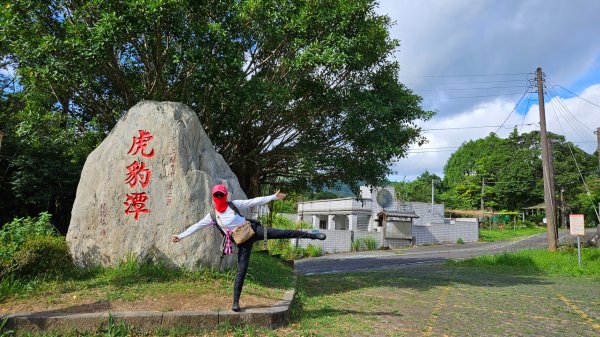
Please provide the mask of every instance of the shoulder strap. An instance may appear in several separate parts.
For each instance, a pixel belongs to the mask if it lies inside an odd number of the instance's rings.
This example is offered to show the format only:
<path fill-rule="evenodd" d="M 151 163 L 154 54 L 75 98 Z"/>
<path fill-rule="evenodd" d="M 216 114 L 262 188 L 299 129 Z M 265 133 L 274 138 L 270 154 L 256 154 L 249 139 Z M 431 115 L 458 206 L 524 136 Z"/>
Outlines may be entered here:
<path fill-rule="evenodd" d="M 221 223 L 220 225 L 218 221 L 217 222 L 215 210 L 213 207 L 210 211 L 210 214 L 211 218 L 213 221 L 217 226 L 216 227 L 218 228 L 222 235 L 225 235 L 224 231 L 221 227 Z M 228 204 L 229 207 L 238 215 L 242 217 L 244 217 L 243 216 L 239 210 L 235 205 L 233 202 L 229 201 Z"/>
<path fill-rule="evenodd" d="M 211 209 L 209 213 L 213 222 L 216 226 L 217 230 L 218 229 L 222 236 L 225 236 L 225 232 L 224 231 L 221 227 L 216 218 L 216 214 L 214 209 L 215 208 Z"/>
<path fill-rule="evenodd" d="M 231 209 L 238 215 L 242 217 L 243 217 L 243 216 L 239 210 L 232 201 L 228 201 L 228 204 Z"/>

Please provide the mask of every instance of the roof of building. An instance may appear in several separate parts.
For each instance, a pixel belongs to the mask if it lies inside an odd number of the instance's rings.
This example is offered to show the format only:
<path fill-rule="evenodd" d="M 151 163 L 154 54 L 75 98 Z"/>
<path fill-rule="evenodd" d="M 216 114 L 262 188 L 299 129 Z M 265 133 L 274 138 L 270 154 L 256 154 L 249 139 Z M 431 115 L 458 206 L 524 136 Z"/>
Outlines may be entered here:
<path fill-rule="evenodd" d="M 485 216 L 506 215 L 515 215 L 519 214 L 519 212 L 513 211 L 514 212 L 502 211 L 492 211 L 470 210 L 460 210 L 446 209 L 445 212 L 447 213 L 459 215 L 476 216 Z"/>
<path fill-rule="evenodd" d="M 522 208 L 527 210 L 538 209 L 545 209 L 545 205 L 546 204 L 543 203 L 533 206 Z"/>
<path fill-rule="evenodd" d="M 392 211 L 386 211 L 385 210 L 385 215 L 389 218 L 419 218 L 419 217 L 416 213 L 412 212 Z M 382 214 L 384 212 L 380 212 L 379 214 L 378 212 L 378 216 Z"/>

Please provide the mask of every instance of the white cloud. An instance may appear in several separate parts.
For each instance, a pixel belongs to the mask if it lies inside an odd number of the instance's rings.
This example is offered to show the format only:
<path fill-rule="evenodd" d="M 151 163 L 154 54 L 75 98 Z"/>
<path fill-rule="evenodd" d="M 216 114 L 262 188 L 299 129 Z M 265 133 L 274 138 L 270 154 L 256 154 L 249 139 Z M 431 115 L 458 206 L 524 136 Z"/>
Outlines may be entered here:
<path fill-rule="evenodd" d="M 591 84 L 600 82 L 600 28 L 597 17 L 600 12 L 600 1 L 592 0 L 558 1 L 524 0 L 482 1 L 478 0 L 381 0 L 378 12 L 389 15 L 396 23 L 391 30 L 391 36 L 401 41 L 401 45 L 395 56 L 401 65 L 400 80 L 424 98 L 423 107 L 437 111 L 437 116 L 422 126 L 425 129 L 489 125 L 501 125 L 535 75 L 474 77 L 454 76 L 468 74 L 481 74 L 533 73 L 539 65 L 551 79 L 568 87 L 585 78 L 588 87 L 579 95 L 600 105 L 600 87 Z M 390 176 L 391 180 L 413 179 L 425 170 L 441 175 L 445 164 L 453 150 L 466 141 L 483 137 L 497 130 L 492 128 L 432 131 L 428 135 L 430 142 L 420 148 L 436 148 L 443 152 L 413 153 L 393 166 L 397 174 Z M 559 125 L 554 109 L 559 106 L 557 101 L 545 100 L 549 131 L 562 134 L 588 152 L 595 151 L 593 130 L 600 125 L 600 109 L 576 97 L 562 101 L 582 124 L 575 129 L 558 113 L 561 120 Z M 532 103 L 526 115 L 514 113 L 505 124 L 509 127 L 498 132 L 501 137 L 505 137 L 516 124 L 524 133 L 533 130 L 538 125 L 520 125 L 539 122 L 538 105 Z M 479 80 L 487 83 L 452 86 L 448 82 L 473 82 Z M 496 87 L 511 86 L 515 88 L 473 89 L 477 87 Z M 490 82 L 517 79 L 516 83 Z M 472 96 L 502 95 L 497 97 L 474 97 Z M 441 75 L 450 77 L 425 77 L 429 75 Z M 537 101 L 537 94 L 531 94 L 531 99 Z M 504 94 L 517 93 L 511 96 Z M 471 97 L 465 99 L 455 97 Z"/>
<path fill-rule="evenodd" d="M 378 12 L 388 14 L 397 24 L 391 28 L 391 36 L 402 42 L 397 56 L 401 66 L 401 75 L 425 75 L 476 74 L 530 72 L 541 66 L 561 83 L 568 83 L 576 79 L 592 65 L 600 52 L 600 31 L 597 14 L 600 10 L 600 2 L 595 0 L 558 1 L 518 0 L 489 1 L 469 0 L 443 1 L 439 0 L 383 0 Z"/>
<path fill-rule="evenodd" d="M 539 129 L 539 104 L 532 104 L 525 115 L 518 114 L 513 112 L 502 128 L 455 129 L 447 130 L 433 130 L 427 133 L 429 143 L 419 147 L 414 147 L 411 151 L 418 152 L 427 149 L 439 149 L 440 152 L 434 152 L 412 153 L 394 165 L 394 169 L 399 173 L 389 177 L 392 180 L 412 180 L 426 170 L 443 176 L 443 168 L 451 154 L 464 142 L 485 137 L 491 132 L 496 132 L 501 138 L 506 138 L 516 125 L 520 133 L 524 133 Z M 554 97 L 545 101 L 545 106 L 548 131 L 559 134 L 565 135 L 567 140 L 573 142 L 585 151 L 592 154 L 596 149 L 596 136 L 593 132 L 600 126 L 600 107 L 595 106 L 583 100 L 584 99 L 600 105 L 600 83 L 587 88 L 577 97 L 565 99 Z M 514 107 L 515 102 L 498 99 L 491 102 L 481 104 L 467 111 L 443 118 L 435 118 L 423 125 L 423 129 L 463 128 L 462 127 L 501 125 Z"/>

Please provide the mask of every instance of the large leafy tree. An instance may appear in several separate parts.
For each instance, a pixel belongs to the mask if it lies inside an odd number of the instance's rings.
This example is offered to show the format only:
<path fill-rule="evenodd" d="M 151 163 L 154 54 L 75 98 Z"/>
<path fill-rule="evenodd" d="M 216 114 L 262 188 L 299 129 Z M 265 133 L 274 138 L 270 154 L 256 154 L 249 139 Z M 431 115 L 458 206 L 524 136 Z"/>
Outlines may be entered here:
<path fill-rule="evenodd" d="M 84 139 L 76 144 L 83 157 L 110 130 L 125 111 L 142 99 L 182 101 L 195 110 L 212 141 L 237 175 L 242 186 L 250 196 L 258 195 L 262 184 L 282 184 L 291 190 L 343 182 L 355 187 L 359 181 L 374 184 L 382 181 L 389 172 L 389 163 L 404 154 L 409 144 L 423 140 L 414 121 L 428 119 L 432 114 L 420 108 L 420 99 L 397 80 L 398 65 L 391 57 L 399 43 L 389 37 L 390 18 L 375 13 L 376 2 L 372 0 L 243 0 L 194 1 L 188 0 L 69 0 L 11 0 L 1 5 L 0 38 L 16 68 L 24 95 L 24 111 L 37 115 L 48 115 L 63 121 L 75 137 Z"/>
<path fill-rule="evenodd" d="M 485 208 L 513 210 L 543 202 L 543 176 L 541 158 L 540 136 L 538 131 L 518 135 L 516 129 L 507 139 L 501 139 L 492 133 L 488 137 L 464 143 L 450 158 L 445 167 L 444 184 L 448 189 L 444 195 L 444 201 L 452 207 L 471 208 L 479 208 L 482 196 Z M 596 161 L 595 157 L 586 153 L 560 135 L 549 133 L 548 138 L 551 144 L 555 176 L 555 189 L 558 194 L 562 186 L 565 190 L 565 200 L 577 203 L 576 195 L 581 192 L 583 187 L 579 171 L 586 177 L 595 171 Z"/>

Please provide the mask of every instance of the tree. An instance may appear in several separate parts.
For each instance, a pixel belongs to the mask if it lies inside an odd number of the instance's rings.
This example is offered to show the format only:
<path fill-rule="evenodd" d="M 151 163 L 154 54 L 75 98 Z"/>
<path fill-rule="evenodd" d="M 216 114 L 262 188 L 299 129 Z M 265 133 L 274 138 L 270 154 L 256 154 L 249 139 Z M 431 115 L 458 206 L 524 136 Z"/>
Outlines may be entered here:
<path fill-rule="evenodd" d="M 415 121 L 429 119 L 433 115 L 420 107 L 421 99 L 397 81 L 398 64 L 390 58 L 399 43 L 389 37 L 390 18 L 375 13 L 374 0 L 233 1 L 139 0 L 42 1 L 15 0 L 3 6 L 0 24 L 0 40 L 4 41 L 10 57 L 16 65 L 25 96 L 27 109 L 42 114 L 59 114 L 79 138 L 101 139 L 127 109 L 142 99 L 182 101 L 196 111 L 209 136 L 235 173 L 248 196 L 259 195 L 261 184 L 279 185 L 298 190 L 341 182 L 349 184 L 356 190 L 359 180 L 373 185 L 381 182 L 390 171 L 390 162 L 404 155 L 409 145 L 423 140 Z M 89 152 L 97 143 L 86 141 L 84 152 Z"/>
<path fill-rule="evenodd" d="M 510 160 L 511 149 L 509 144 L 492 133 L 488 137 L 464 143 L 449 159 L 444 169 L 444 185 L 448 188 L 443 198 L 450 208 L 464 208 L 471 209 L 480 208 L 482 197 L 484 202 L 484 207 L 488 208 L 496 206 L 497 202 L 493 186 L 503 172 L 503 168 Z"/>
<path fill-rule="evenodd" d="M 575 198 L 575 201 L 571 203 L 571 207 L 577 209 L 585 215 L 585 224 L 595 224 L 600 222 L 598 215 L 598 205 L 600 201 L 600 179 L 596 176 L 591 176 L 587 181 L 587 187 L 590 193 L 588 195 L 588 191 L 584 189 L 581 193 L 577 194 Z"/>
<path fill-rule="evenodd" d="M 488 137 L 465 143 L 451 156 L 444 170 L 444 184 L 448 189 L 443 196 L 444 201 L 451 207 L 458 207 L 475 209 L 480 207 L 481 198 L 483 198 L 485 207 L 497 210 L 514 210 L 543 202 L 543 179 L 539 130 L 519 135 L 516 130 L 507 138 L 503 140 L 492 133 Z M 568 188 L 564 198 L 575 203 L 576 197 L 582 190 L 581 178 L 577 169 L 578 167 L 586 178 L 594 169 L 596 161 L 593 156 L 586 153 L 560 135 L 549 133 L 548 138 L 551 143 L 555 173 L 555 184 L 558 193 L 560 186 Z M 483 197 L 481 192 L 482 184 L 484 188 Z"/>
<path fill-rule="evenodd" d="M 421 174 L 421 175 L 411 182 L 395 182 L 392 184 L 395 188 L 397 197 L 402 200 L 410 201 L 431 202 L 431 192 L 432 179 L 434 182 L 434 198 L 435 202 L 439 202 L 441 198 L 441 193 L 443 192 L 443 188 L 441 184 L 442 179 L 435 174 L 432 174 L 427 170 Z"/>

